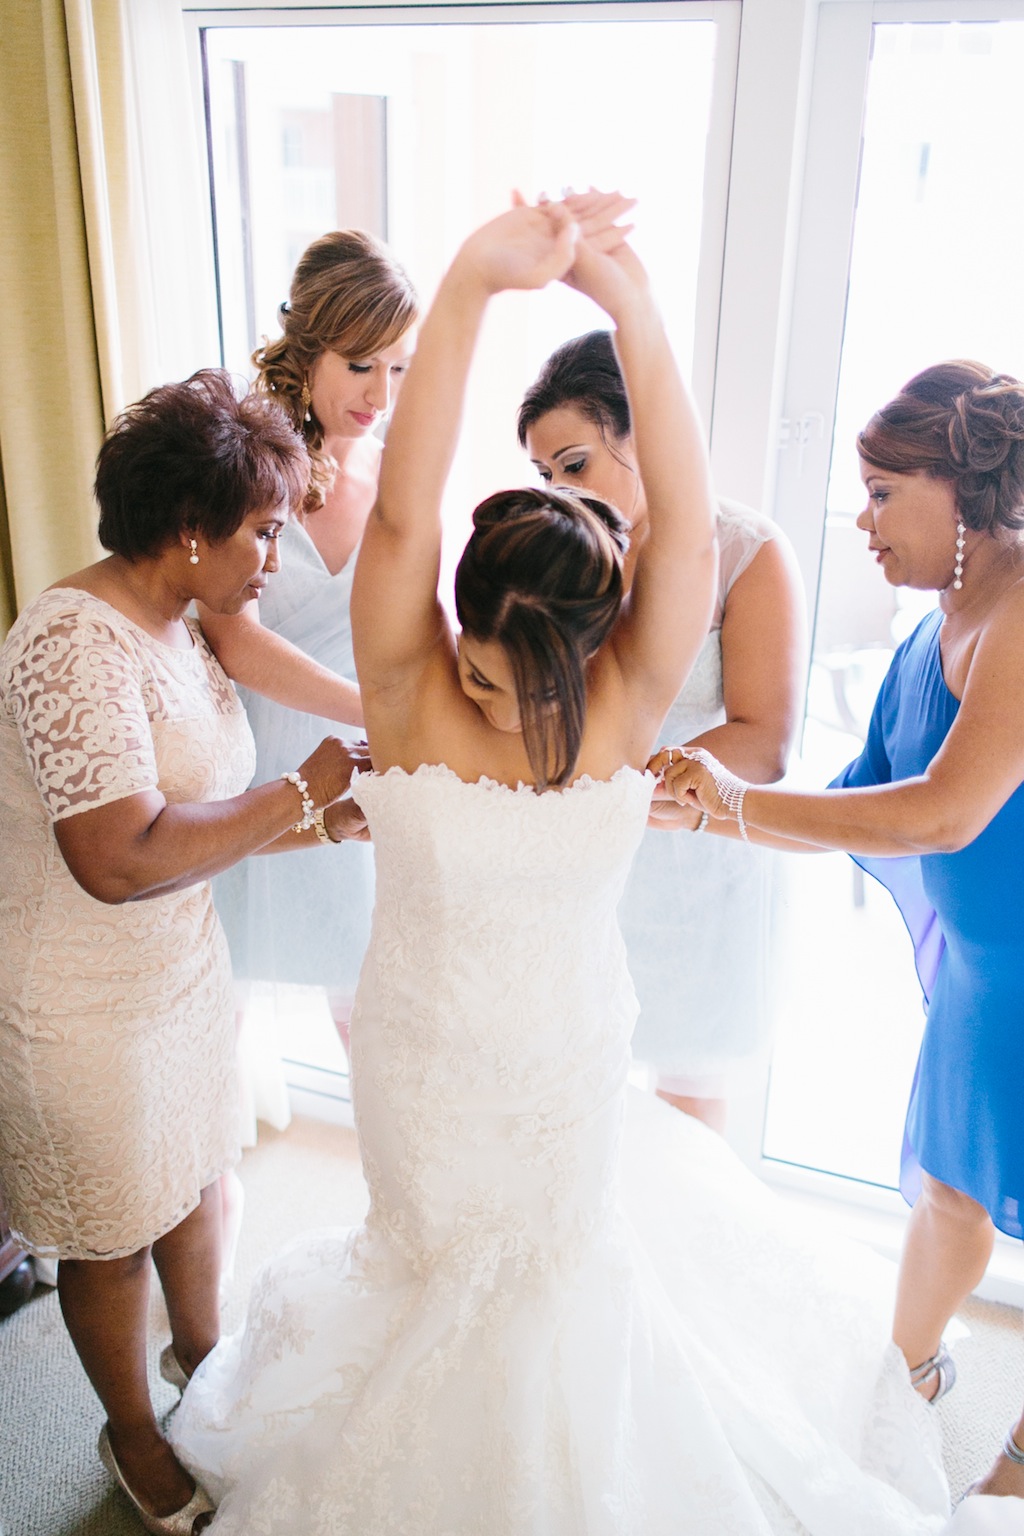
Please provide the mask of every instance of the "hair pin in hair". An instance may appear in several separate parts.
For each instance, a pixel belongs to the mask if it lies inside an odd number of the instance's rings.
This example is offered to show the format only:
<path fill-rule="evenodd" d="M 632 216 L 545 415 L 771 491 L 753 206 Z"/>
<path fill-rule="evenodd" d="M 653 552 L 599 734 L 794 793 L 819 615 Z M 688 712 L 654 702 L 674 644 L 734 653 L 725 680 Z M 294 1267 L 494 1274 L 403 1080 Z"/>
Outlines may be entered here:
<path fill-rule="evenodd" d="M 291 307 L 289 301 L 285 300 L 279 306 L 278 312 L 283 317 L 287 317 L 291 312 Z"/>

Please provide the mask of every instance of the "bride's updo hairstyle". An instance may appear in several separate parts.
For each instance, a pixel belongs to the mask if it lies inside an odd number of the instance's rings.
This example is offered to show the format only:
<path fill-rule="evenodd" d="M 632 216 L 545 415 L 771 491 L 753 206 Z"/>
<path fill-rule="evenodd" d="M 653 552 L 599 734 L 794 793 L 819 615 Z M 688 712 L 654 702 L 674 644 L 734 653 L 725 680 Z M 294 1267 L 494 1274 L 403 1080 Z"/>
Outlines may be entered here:
<path fill-rule="evenodd" d="M 308 421 L 304 391 L 316 362 L 326 350 L 354 360 L 366 359 L 397 343 L 418 317 L 418 297 L 410 279 L 385 246 L 370 234 L 357 229 L 329 232 L 313 242 L 300 258 L 292 279 L 288 301 L 279 307 L 283 336 L 263 343 L 252 355 L 256 373 L 253 388 L 272 395 L 284 407 L 294 426 L 303 434 L 313 466 L 310 488 L 303 510 L 309 512 L 322 507 L 338 467 L 332 457 L 323 450 L 323 428 L 310 408 Z"/>
<path fill-rule="evenodd" d="M 910 380 L 893 400 L 874 415 L 856 440 L 861 457 L 873 466 L 896 473 L 924 472 L 930 476 L 953 483 L 958 511 L 967 528 L 991 534 L 1024 529 L 1024 383 L 974 361 L 949 361 L 926 369 Z"/>
<path fill-rule="evenodd" d="M 460 560 L 455 579 L 456 610 L 462 630 L 479 641 L 499 641 L 506 653 L 514 679 L 525 746 L 538 791 L 565 785 L 572 777 L 580 751 L 585 718 L 587 662 L 607 638 L 619 614 L 623 593 L 622 561 L 628 544 L 628 526 L 615 510 L 597 498 L 530 488 L 496 493 L 479 505 L 473 515 L 474 530 Z"/>

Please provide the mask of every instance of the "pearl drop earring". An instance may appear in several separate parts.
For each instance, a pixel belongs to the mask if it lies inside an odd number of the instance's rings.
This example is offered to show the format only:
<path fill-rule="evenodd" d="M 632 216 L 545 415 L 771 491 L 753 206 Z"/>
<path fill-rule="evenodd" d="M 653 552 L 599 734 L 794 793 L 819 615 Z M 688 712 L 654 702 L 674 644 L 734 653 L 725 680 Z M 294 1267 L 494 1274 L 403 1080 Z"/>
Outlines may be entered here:
<path fill-rule="evenodd" d="M 199 562 L 199 556 L 197 550 L 197 542 L 195 538 L 190 538 L 189 543 L 191 552 L 189 556 L 189 563 L 196 566 Z"/>
<path fill-rule="evenodd" d="M 310 404 L 311 406 L 311 395 L 308 384 L 308 381 L 304 380 L 301 393 L 301 400 L 304 411 L 304 422 L 308 424 L 311 420 Z"/>
<path fill-rule="evenodd" d="M 963 560 L 966 527 L 962 520 L 958 520 L 957 526 L 956 555 L 953 586 L 955 590 L 962 590 Z"/>

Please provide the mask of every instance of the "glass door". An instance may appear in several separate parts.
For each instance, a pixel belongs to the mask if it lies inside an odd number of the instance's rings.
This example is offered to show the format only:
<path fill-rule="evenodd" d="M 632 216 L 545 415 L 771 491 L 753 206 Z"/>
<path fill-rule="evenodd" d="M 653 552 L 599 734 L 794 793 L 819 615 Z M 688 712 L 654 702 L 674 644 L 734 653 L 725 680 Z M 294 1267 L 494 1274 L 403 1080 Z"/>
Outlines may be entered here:
<path fill-rule="evenodd" d="M 930 595 L 891 590 L 875 567 L 853 522 L 864 501 L 854 443 L 857 429 L 919 369 L 946 358 L 972 357 L 1024 377 L 1024 297 L 1018 269 L 1024 226 L 1017 160 L 1020 83 L 1024 75 L 1024 16 L 960 21 L 872 17 L 870 6 L 822 8 L 801 245 L 777 516 L 803 536 L 805 570 L 814 571 L 816 530 L 824 523 L 807 716 L 798 780 L 821 786 L 860 749 L 874 696 L 894 648 L 932 603 Z M 903 1119 L 924 1019 L 908 940 L 888 894 L 858 874 L 844 856 L 786 861 L 777 994 L 778 1025 L 762 1150 L 769 1160 L 889 1188 L 897 1184 Z"/>
<path fill-rule="evenodd" d="M 474 224 L 506 207 L 513 187 L 531 195 L 595 183 L 627 187 L 640 201 L 636 242 L 650 269 L 675 346 L 686 368 L 701 364 L 714 333 L 726 203 L 725 178 L 705 174 L 731 118 L 738 6 L 494 7 L 468 23 L 460 9 L 369 22 L 365 12 L 332 13 L 331 25 L 300 25 L 268 10 L 257 26 L 201 21 L 224 366 L 248 373 L 251 352 L 263 334 L 274 335 L 293 264 L 307 243 L 323 230 L 350 225 L 370 228 L 388 241 L 428 299 L 457 242 Z M 484 343 L 478 370 L 486 402 L 478 423 L 487 435 L 483 487 L 523 468 L 511 423 L 519 395 L 553 345 L 601 320 L 588 300 L 556 286 L 538 302 L 509 296 Z"/>
<path fill-rule="evenodd" d="M 247 13 L 242 25 L 225 13 L 195 17 L 203 64 L 223 362 L 232 371 L 249 375 L 251 354 L 263 335 L 275 336 L 293 265 L 309 242 L 329 229 L 356 225 L 385 237 L 427 300 L 461 237 L 507 205 L 513 188 L 556 196 L 565 186 L 622 186 L 639 199 L 635 242 L 651 273 L 681 364 L 707 382 L 705 408 L 709 405 L 723 247 L 739 6 L 718 0 L 713 4 L 511 6 L 478 10 L 471 22 L 462 8 L 401 13 L 317 12 L 309 25 L 284 12 Z M 489 315 L 477 355 L 460 452 L 448 489 L 449 556 L 441 590 L 467 535 L 471 508 L 497 485 L 527 482 L 534 475 L 516 441 L 515 416 L 522 393 L 557 343 L 607 321 L 588 299 L 556 284 L 540 295 L 505 294 Z M 330 1095 L 344 1074 L 344 1058 L 322 999 L 303 988 L 286 997 L 253 995 L 251 1008 L 266 1004 L 263 1030 L 281 1029 L 292 1085 Z"/>

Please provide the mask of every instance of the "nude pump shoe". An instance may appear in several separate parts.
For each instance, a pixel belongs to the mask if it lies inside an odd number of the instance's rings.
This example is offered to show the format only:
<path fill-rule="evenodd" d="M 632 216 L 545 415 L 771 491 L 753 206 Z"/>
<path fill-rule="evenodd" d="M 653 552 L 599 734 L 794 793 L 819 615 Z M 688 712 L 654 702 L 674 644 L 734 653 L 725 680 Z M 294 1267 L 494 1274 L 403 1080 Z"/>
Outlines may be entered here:
<path fill-rule="evenodd" d="M 155 1536 L 195 1536 L 196 1521 L 203 1515 L 215 1513 L 215 1507 L 200 1484 L 196 1483 L 194 1493 L 186 1505 L 169 1515 L 163 1517 L 152 1514 L 142 1506 L 125 1479 L 113 1451 L 109 1438 L 108 1425 L 104 1424 L 100 1432 L 97 1448 L 99 1456 L 104 1466 L 119 1485 L 134 1506 L 145 1529 Z"/>

